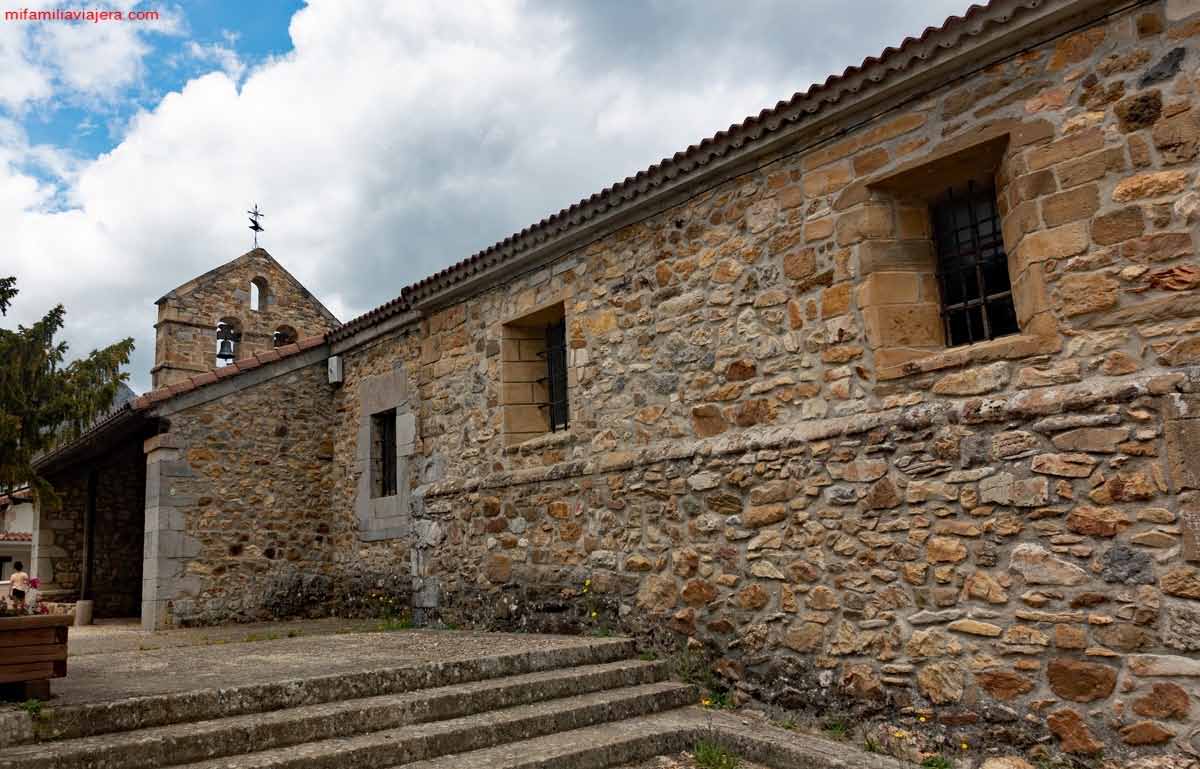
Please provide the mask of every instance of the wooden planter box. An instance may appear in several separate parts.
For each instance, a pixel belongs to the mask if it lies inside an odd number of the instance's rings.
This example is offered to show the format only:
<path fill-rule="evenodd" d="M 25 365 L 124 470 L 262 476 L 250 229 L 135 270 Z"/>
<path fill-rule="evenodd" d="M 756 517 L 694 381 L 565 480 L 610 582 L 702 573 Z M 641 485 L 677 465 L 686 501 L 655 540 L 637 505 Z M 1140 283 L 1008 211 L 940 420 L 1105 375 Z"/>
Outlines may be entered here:
<path fill-rule="evenodd" d="M 0 617 L 0 689 L 20 697 L 46 699 L 49 694 L 49 680 L 66 676 L 68 628 L 74 619 L 69 616 L 46 615 L 21 617 Z"/>

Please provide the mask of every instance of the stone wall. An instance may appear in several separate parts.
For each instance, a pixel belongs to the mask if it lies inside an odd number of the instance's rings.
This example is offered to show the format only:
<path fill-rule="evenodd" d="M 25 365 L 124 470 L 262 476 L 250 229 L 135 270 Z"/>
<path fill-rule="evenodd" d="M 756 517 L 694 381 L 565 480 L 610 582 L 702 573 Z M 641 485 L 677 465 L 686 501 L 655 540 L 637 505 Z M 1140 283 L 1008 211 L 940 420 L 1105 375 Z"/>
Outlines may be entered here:
<path fill-rule="evenodd" d="M 323 360 L 288 369 L 286 359 L 217 384 L 165 401 L 171 437 L 152 444 L 147 514 L 164 533 L 153 577 L 168 622 L 189 623 L 356 610 L 339 595 L 399 595 L 423 616 L 490 628 L 569 631 L 622 630 L 663 646 L 702 646 L 735 691 L 789 708 L 886 718 L 973 748 L 1044 741 L 1076 754 L 1188 747 L 1199 678 L 1200 572 L 1193 564 L 1200 469 L 1193 465 L 1200 356 L 1200 268 L 1195 261 L 1200 108 L 1194 107 L 1200 15 L 1192 2 L 1145 4 L 1025 50 L 878 114 L 810 137 L 722 183 L 696 182 L 687 199 L 462 300 L 420 308 L 420 319 L 334 343 L 345 364 L 343 386 L 330 390 Z M 969 181 L 995 184 L 1019 334 L 948 349 L 941 321 L 928 201 L 943 188 Z M 570 429 L 522 441 L 505 413 L 505 325 L 561 302 L 567 323 Z M 396 408 L 411 504 L 365 498 L 364 428 L 373 412 Z"/>
<path fill-rule="evenodd" d="M 413 547 L 414 540 L 409 492 L 426 478 L 440 477 L 443 458 L 419 455 L 419 444 L 406 441 L 408 435 L 398 436 L 399 448 L 414 455 L 405 459 L 398 479 L 404 504 L 398 521 L 389 500 L 369 499 L 368 466 L 364 443 L 369 441 L 369 421 L 373 409 L 397 408 L 398 417 L 411 424 L 417 384 L 412 372 L 418 369 L 419 338 L 401 333 L 384 337 L 344 355 L 344 384 L 335 391 L 337 426 L 333 434 L 335 464 L 341 471 L 330 502 L 334 517 L 334 556 L 339 569 L 348 574 L 369 575 L 378 585 L 390 585 L 389 591 L 407 592 L 411 587 L 414 570 L 421 571 Z M 416 442 L 413 425 L 397 432 L 408 432 Z M 426 541 L 431 534 L 422 524 Z M 406 594 L 403 606 L 411 604 Z"/>
<path fill-rule="evenodd" d="M 263 249 L 256 249 L 175 289 L 158 301 L 155 360 L 153 384 L 157 389 L 215 369 L 217 323 L 223 319 L 232 319 L 242 334 L 235 350 L 236 358 L 240 359 L 273 349 L 273 334 L 280 327 L 289 327 L 299 339 L 322 334 L 338 325 L 335 317 Z M 258 310 L 251 309 L 250 285 L 259 279 L 266 288 Z"/>
<path fill-rule="evenodd" d="M 1164 434 L 1191 434 L 1173 415 L 1196 387 L 1200 270 L 1195 261 L 1200 110 L 1194 107 L 1200 18 L 1191 3 L 1149 3 L 1020 53 L 827 139 L 780 152 L 751 172 L 715 186 L 697 185 L 690 199 L 454 305 L 428 311 L 420 324 L 347 352 L 336 456 L 352 461 L 357 376 L 405 368 L 419 396 L 412 540 L 365 544 L 349 536 L 335 542 L 340 562 L 373 564 L 410 560 L 427 604 L 455 623 L 538 629 L 587 629 L 597 623 L 676 643 L 688 638 L 707 647 L 740 692 L 794 708 L 878 710 L 975 745 L 1056 737 L 1059 748 L 1077 754 L 1186 744 L 1194 706 L 1200 573 L 1184 559 L 1180 513 L 1190 504 L 1174 483 Z M 969 180 L 995 180 L 1020 335 L 947 349 L 938 317 L 927 200 L 943 186 Z M 501 387 L 503 324 L 561 300 L 565 309 L 572 366 L 570 431 L 507 445 Z M 352 532 L 354 479 L 343 477 L 335 494 L 338 531 Z"/>
<path fill-rule="evenodd" d="M 89 469 L 96 473 L 96 491 L 92 567 L 91 596 L 95 602 L 94 615 L 99 618 L 137 616 L 141 602 L 145 468 L 139 440 L 124 442 L 94 464 L 49 477 L 58 499 L 41 505 L 35 550 L 38 571 L 33 574 L 42 580 L 47 597 L 71 601 L 79 598 L 86 547 L 86 525 Z"/>
<path fill-rule="evenodd" d="M 171 414 L 169 439 L 158 437 L 146 442 L 155 467 L 155 478 L 147 487 L 148 521 L 153 508 L 155 534 L 163 538 L 157 545 L 156 576 L 165 591 L 157 600 L 162 624 L 203 624 L 222 621 L 251 621 L 268 617 L 328 614 L 334 592 L 332 554 L 333 531 L 330 510 L 336 472 L 333 462 L 333 406 L 324 361 L 242 386 L 218 399 L 202 401 Z"/>

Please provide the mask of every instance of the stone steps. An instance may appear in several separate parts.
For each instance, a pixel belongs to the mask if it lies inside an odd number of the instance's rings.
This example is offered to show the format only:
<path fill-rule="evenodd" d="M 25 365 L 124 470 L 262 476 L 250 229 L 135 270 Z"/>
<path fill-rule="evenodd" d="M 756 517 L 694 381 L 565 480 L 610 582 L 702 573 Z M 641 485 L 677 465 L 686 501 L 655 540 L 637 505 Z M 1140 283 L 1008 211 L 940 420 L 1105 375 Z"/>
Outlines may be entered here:
<path fill-rule="evenodd" d="M 393 769 L 565 769 L 605 769 L 691 748 L 694 743 L 694 725 L 678 717 L 675 712 L 667 712 L 596 725 L 468 752 L 458 753 L 400 765 Z"/>
<path fill-rule="evenodd" d="M 665 681 L 666 663 L 632 660 L 633 646 L 624 642 L 598 644 L 378 670 L 360 669 L 349 674 L 150 697 L 52 711 L 72 714 L 65 726 L 52 714 L 46 726 L 64 732 L 85 730 L 81 719 L 91 712 L 96 718 L 91 735 L 0 749 L 0 769 L 485 769 L 610 769 L 691 748 L 699 738 L 718 739 L 744 757 L 766 766 L 811 769 L 902 769 L 894 761 L 861 753 L 846 745 L 803 737 L 774 728 L 764 721 L 696 709 L 697 691 L 691 686 Z M 189 714 L 210 713 L 224 702 L 230 709 L 214 718 L 188 718 Z"/>
<path fill-rule="evenodd" d="M 416 664 L 217 689 L 205 689 L 87 704 L 49 707 L 36 726 L 40 741 L 65 740 L 177 724 L 185 724 L 244 715 L 449 686 L 478 681 L 629 660 L 637 654 L 635 644 L 627 639 L 608 639 L 579 645 L 428 664 Z M 0 739 L 0 759 L 6 758 L 5 739 Z"/>
<path fill-rule="evenodd" d="M 97 767 L 121 767 L 125 769 L 146 769 L 386 730 L 412 724 L 442 720 L 586 693 L 654 683 L 663 678 L 663 664 L 627 660 L 501 678 L 437 688 L 293 708 L 268 712 L 94 736 L 14 749 L 0 753 L 0 769 L 93 769 Z"/>
<path fill-rule="evenodd" d="M 595 725 L 615 722 L 682 707 L 694 702 L 696 694 L 692 687 L 668 682 L 661 682 L 578 695 L 440 721 L 412 725 L 345 738 L 325 740 L 178 766 L 178 769 L 340 769 L 345 766 L 360 769 L 380 769 L 527 740 Z"/>

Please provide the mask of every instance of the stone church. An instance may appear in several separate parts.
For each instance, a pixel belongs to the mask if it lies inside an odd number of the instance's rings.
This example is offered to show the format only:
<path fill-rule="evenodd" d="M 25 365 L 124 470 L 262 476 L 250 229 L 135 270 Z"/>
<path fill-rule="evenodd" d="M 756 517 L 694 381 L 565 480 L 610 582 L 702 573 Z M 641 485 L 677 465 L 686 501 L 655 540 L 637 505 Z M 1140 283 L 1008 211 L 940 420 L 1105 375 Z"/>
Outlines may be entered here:
<path fill-rule="evenodd" d="M 1068 753 L 1199 750 L 1200 635 L 1200 268 L 1196 256 L 1200 200 L 1200 1 L 992 0 L 898 45 L 416 283 L 365 315 L 341 324 L 267 252 L 256 248 L 159 299 L 154 388 L 38 463 L 62 499 L 40 507 L 33 546 L 36 575 L 63 600 L 92 597 L 98 617 L 139 615 L 147 628 L 372 610 L 371 601 L 393 601 L 418 620 L 484 628 L 629 633 L 661 645 L 703 647 L 738 695 L 796 708 L 911 709 L 988 741 L 1024 746 L 1051 736 Z"/>

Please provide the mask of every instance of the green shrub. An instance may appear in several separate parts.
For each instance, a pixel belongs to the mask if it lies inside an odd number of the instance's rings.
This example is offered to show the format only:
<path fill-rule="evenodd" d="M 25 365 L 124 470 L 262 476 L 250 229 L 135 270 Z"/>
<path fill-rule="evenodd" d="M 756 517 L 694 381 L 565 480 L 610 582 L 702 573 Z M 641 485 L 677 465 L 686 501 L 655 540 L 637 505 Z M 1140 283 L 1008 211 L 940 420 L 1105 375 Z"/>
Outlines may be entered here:
<path fill-rule="evenodd" d="M 949 759 L 940 755 L 934 755 L 926 758 L 921 765 L 922 769 L 953 769 L 954 763 Z"/>

